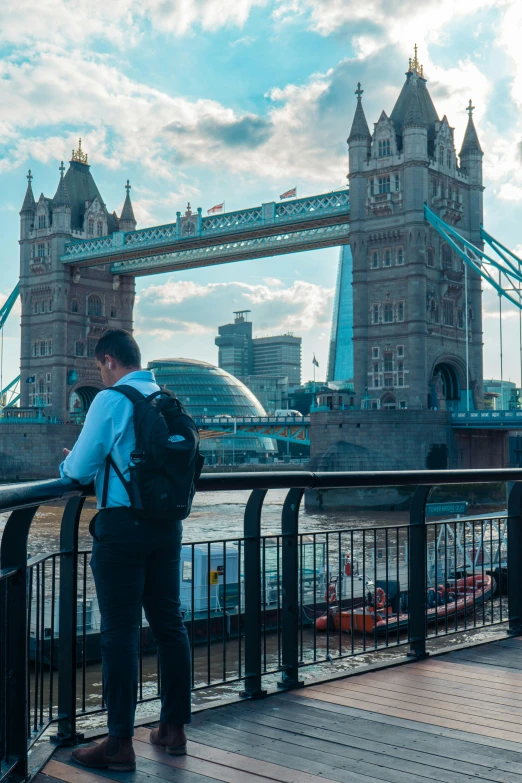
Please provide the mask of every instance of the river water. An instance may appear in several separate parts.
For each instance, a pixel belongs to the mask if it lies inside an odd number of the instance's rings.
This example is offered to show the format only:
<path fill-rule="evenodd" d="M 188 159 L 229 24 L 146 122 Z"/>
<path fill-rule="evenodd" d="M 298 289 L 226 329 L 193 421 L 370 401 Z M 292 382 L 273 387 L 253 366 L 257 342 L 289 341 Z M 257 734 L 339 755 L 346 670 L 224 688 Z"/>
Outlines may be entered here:
<path fill-rule="evenodd" d="M 243 534 L 243 515 L 249 491 L 197 493 L 191 515 L 184 525 L 184 542 L 193 542 L 241 538 Z M 304 659 L 310 656 L 310 650 L 315 646 L 318 658 L 331 657 L 330 664 L 303 669 L 304 679 L 319 674 L 336 674 L 364 664 L 370 664 L 383 659 L 392 659 L 404 654 L 405 647 L 394 647 L 379 651 L 372 649 L 373 639 L 366 644 L 346 634 L 332 638 L 316 635 L 308 628 L 301 634 L 302 655 Z M 302 504 L 299 527 L 301 532 L 339 531 L 386 526 L 402 526 L 408 523 L 408 511 L 364 511 L 351 512 L 338 509 L 317 510 L 305 508 Z M 221 679 L 223 674 L 232 679 L 244 654 L 235 639 L 227 642 L 227 658 L 223 663 L 223 646 L 221 642 L 213 643 L 207 651 L 207 644 L 194 648 L 194 665 L 196 684 L 204 685 L 209 671 L 207 652 L 210 653 L 211 679 Z M 64 504 L 42 506 L 37 513 L 29 536 L 29 554 L 33 556 L 59 550 L 59 533 Z M 85 682 L 85 710 L 98 709 L 101 701 L 101 668 L 98 663 L 85 666 L 85 673 L 78 677 L 78 691 L 80 702 L 82 698 L 83 678 Z M 263 535 L 277 535 L 281 529 L 281 513 L 286 490 L 268 492 L 263 506 L 262 531 Z M 142 658 L 142 696 L 154 696 L 156 691 L 157 673 L 156 655 Z M 195 704 L 202 704 L 231 695 L 241 689 L 241 683 L 231 683 L 216 689 L 200 691 L 195 696 Z M 84 507 L 80 528 L 80 549 L 91 549 L 91 540 L 88 531 L 89 521 L 96 512 L 93 500 L 89 499 Z M 266 634 L 264 651 L 267 670 L 277 668 L 279 653 L 277 635 Z M 498 632 L 497 626 L 476 630 L 472 627 L 478 618 L 474 617 L 469 620 L 468 630 L 454 640 L 460 642 L 476 637 L 482 639 Z M 479 624 L 499 621 L 500 599 L 496 598 L 478 620 Z M 139 707 L 139 714 L 143 716 L 158 713 L 158 701 L 152 701 Z M 84 728 L 91 728 L 103 721 L 103 716 L 90 716 L 83 721 Z M 448 643 L 445 639 L 433 639 L 430 646 L 437 648 Z M 8 514 L 0 514 L 0 537 L 7 519 Z M 278 679 L 276 675 L 266 678 L 268 683 L 274 685 Z M 480 513 L 479 507 L 470 507 L 469 513 Z M 94 590 L 88 573 L 88 593 Z M 46 671 L 43 676 L 46 690 L 49 676 Z M 372 555 L 372 533 L 367 537 Z M 405 642 L 404 633 L 398 641 Z M 346 657 L 336 660 L 339 653 Z M 355 540 L 360 544 L 360 533 Z M 351 652 L 359 653 L 352 657 Z"/>

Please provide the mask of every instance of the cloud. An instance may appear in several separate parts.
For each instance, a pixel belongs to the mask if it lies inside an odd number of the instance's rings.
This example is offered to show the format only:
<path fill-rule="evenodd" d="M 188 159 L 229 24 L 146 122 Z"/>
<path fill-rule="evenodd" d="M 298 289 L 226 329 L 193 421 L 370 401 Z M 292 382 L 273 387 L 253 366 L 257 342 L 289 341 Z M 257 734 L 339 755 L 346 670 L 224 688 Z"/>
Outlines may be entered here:
<path fill-rule="evenodd" d="M 277 288 L 270 284 L 253 285 L 240 282 L 200 284 L 189 280 L 181 280 L 177 277 L 170 277 L 165 283 L 149 285 L 140 291 L 136 305 L 136 322 L 141 334 L 156 335 L 162 339 L 181 333 L 193 334 L 216 333 L 218 325 L 230 322 L 234 310 L 251 310 L 256 335 L 291 332 L 302 334 L 312 332 L 318 329 L 329 329 L 332 309 L 333 289 L 296 279 L 290 286 Z"/>
<path fill-rule="evenodd" d="M 238 46 L 249 46 L 253 44 L 256 40 L 255 38 L 249 35 L 246 35 L 230 43 L 229 45 L 232 49 Z"/>
<path fill-rule="evenodd" d="M 4 2 L 0 5 L 0 41 L 18 45 L 25 45 L 31 41 L 38 42 L 47 41 L 60 46 L 71 42 L 76 46 L 90 40 L 106 40 L 122 49 L 137 45 L 141 40 L 146 29 L 174 36 L 183 36 L 191 33 L 198 28 L 211 33 L 226 27 L 243 27 L 254 7 L 265 7 L 267 0 L 235 0 L 231 3 L 224 0 L 113 0 L 109 3 L 104 0 L 90 0 L 86 3 L 63 0 L 42 0 L 38 5 L 36 13 L 34 0 L 17 0 L 16 4 Z"/>

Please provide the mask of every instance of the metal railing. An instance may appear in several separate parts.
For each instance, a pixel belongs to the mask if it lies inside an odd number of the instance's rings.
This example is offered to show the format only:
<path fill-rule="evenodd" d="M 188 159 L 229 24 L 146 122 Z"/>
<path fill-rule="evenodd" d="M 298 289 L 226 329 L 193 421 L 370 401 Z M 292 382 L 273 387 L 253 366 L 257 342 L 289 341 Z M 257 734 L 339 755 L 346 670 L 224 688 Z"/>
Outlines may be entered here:
<path fill-rule="evenodd" d="M 303 669 L 406 645 L 415 659 L 426 656 L 427 644 L 440 637 L 508 623 L 510 633 L 522 632 L 522 470 L 508 470 L 341 473 L 286 472 L 203 475 L 197 491 L 249 490 L 242 536 L 215 541 L 190 542 L 182 547 L 181 600 L 192 648 L 192 684 L 195 691 L 224 686 L 252 699 L 262 697 L 277 677 L 280 689 L 300 687 Z M 11 511 L 0 544 L 0 778 L 28 779 L 31 766 L 29 753 L 38 739 L 56 725 L 55 741 L 70 745 L 79 741 L 79 720 L 104 711 L 99 662 L 99 615 L 88 565 L 89 550 L 79 548 L 79 526 L 86 497 L 93 491 L 68 480 L 54 480 L 0 487 L 0 512 Z M 299 510 L 305 489 L 411 487 L 410 520 L 400 524 L 306 531 L 299 530 Z M 468 519 L 426 521 L 426 505 L 432 488 L 442 485 L 499 482 L 512 482 L 506 511 Z M 28 535 L 39 505 L 66 500 L 61 524 L 59 550 L 28 559 Z M 139 700 L 142 704 L 159 699 L 159 687 L 155 643 L 144 618 L 140 629 Z M 262 534 L 261 521 L 265 496 L 269 489 L 288 489 L 282 508 L 280 532 Z"/>

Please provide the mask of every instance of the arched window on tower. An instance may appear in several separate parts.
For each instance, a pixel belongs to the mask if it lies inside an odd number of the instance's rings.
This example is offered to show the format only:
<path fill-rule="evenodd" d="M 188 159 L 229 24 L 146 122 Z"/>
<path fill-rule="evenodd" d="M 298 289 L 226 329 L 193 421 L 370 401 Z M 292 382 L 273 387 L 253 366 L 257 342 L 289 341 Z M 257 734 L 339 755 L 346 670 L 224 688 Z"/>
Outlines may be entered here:
<path fill-rule="evenodd" d="M 96 295 L 90 295 L 88 298 L 88 305 L 87 309 L 88 311 L 88 315 L 95 316 L 102 316 L 102 302 L 100 297 Z"/>
<path fill-rule="evenodd" d="M 443 244 L 442 249 L 442 268 L 448 270 L 453 268 L 453 260 L 451 248 L 447 244 Z"/>
<path fill-rule="evenodd" d="M 97 224 L 97 236 L 101 237 L 103 234 L 103 223 L 102 221 L 98 221 Z"/>
<path fill-rule="evenodd" d="M 378 156 L 381 157 L 390 156 L 391 152 L 391 148 L 390 139 L 383 139 L 378 141 Z"/>
<path fill-rule="evenodd" d="M 448 147 L 447 152 L 447 164 L 448 168 L 450 168 L 452 164 L 452 158 L 451 151 Z"/>
<path fill-rule="evenodd" d="M 430 247 L 431 248 L 427 248 L 427 264 L 430 268 L 435 266 L 434 255 L 434 249 Z"/>
<path fill-rule="evenodd" d="M 444 164 L 444 147 L 441 145 L 439 148 L 439 164 L 442 165 Z"/>
<path fill-rule="evenodd" d="M 88 235 L 91 236 L 94 234 L 94 221 L 93 219 L 89 219 L 88 222 Z"/>

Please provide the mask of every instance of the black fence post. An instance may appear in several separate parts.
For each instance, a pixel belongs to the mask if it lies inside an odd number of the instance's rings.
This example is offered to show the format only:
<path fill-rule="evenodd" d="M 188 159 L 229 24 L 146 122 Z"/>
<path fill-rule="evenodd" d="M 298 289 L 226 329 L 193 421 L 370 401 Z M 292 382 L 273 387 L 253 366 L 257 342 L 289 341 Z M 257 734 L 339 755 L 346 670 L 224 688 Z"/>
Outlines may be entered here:
<path fill-rule="evenodd" d="M 282 512 L 282 671 L 282 678 L 277 687 L 287 689 L 300 687 L 304 684 L 299 679 L 299 554 L 298 543 L 299 521 L 299 507 L 305 490 L 301 488 L 294 488 L 289 491 L 285 499 Z"/>
<path fill-rule="evenodd" d="M 251 492 L 245 509 L 244 520 L 244 576 L 245 604 L 244 608 L 245 656 L 245 688 L 241 695 L 243 698 L 256 699 L 264 697 L 267 691 L 262 689 L 262 661 L 261 654 L 262 632 L 262 586 L 261 553 L 261 516 L 263 503 L 267 490 L 258 489 Z"/>
<path fill-rule="evenodd" d="M 8 765 L 15 762 L 11 770 L 11 777 L 15 780 L 26 780 L 28 772 L 27 756 L 28 752 L 29 696 L 27 688 L 29 660 L 27 625 L 30 620 L 27 609 L 27 582 L 28 578 L 27 559 L 27 540 L 32 521 L 37 510 L 37 506 L 12 511 L 6 524 L 0 544 L 0 569 L 5 570 L 17 569 L 16 574 L 10 575 L 6 586 L 7 596 L 7 623 L 8 637 L 6 641 L 5 658 L 6 679 L 4 692 L 6 701 L 4 713 L 7 719 L 5 729 L 5 747 Z"/>
<path fill-rule="evenodd" d="M 427 533 L 425 519 L 426 503 L 432 488 L 428 486 L 421 485 L 416 488 L 411 502 L 410 511 L 409 543 L 408 550 L 408 598 L 410 651 L 408 655 L 417 659 L 427 657 L 426 646 L 426 610 L 427 590 L 426 577 L 427 551 Z"/>
<path fill-rule="evenodd" d="M 508 516 L 507 523 L 507 582 L 508 604 L 509 634 L 517 635 L 522 633 L 522 482 L 514 482 L 509 492 L 507 507 Z M 499 570 L 502 562 L 501 552 L 499 552 Z"/>
<path fill-rule="evenodd" d="M 78 552 L 78 527 L 85 498 L 77 496 L 70 499 L 65 508 L 62 520 L 60 535 L 59 617 L 58 659 L 59 663 L 58 680 L 58 711 L 60 716 L 58 723 L 58 740 L 65 745 L 73 745 L 80 741 L 82 737 L 76 733 L 76 696 L 77 637 Z"/>

